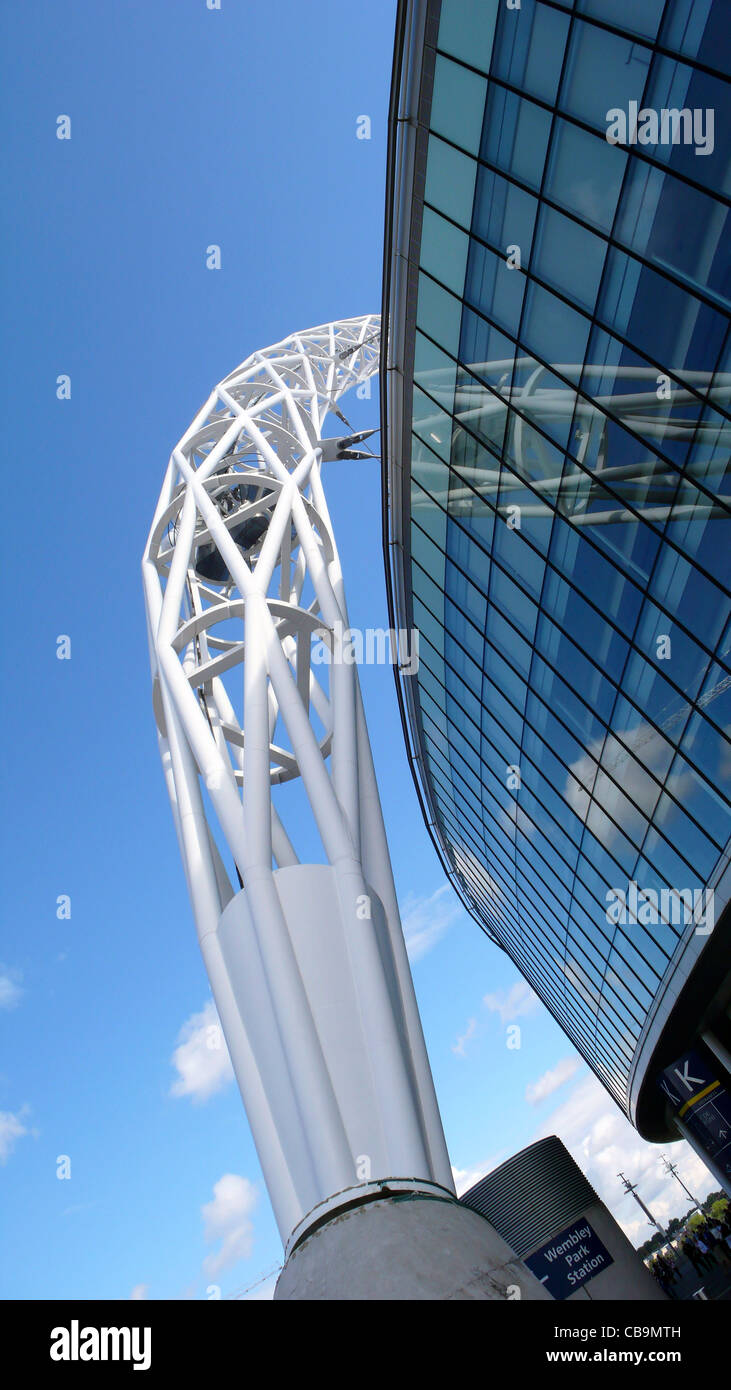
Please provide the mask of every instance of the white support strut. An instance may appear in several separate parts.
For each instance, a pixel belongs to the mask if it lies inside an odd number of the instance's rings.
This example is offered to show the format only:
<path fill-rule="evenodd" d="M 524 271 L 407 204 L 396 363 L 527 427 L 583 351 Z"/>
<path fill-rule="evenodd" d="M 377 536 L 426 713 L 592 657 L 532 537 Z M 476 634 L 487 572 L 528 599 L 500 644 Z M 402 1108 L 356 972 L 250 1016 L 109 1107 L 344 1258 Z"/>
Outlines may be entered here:
<path fill-rule="evenodd" d="M 285 1249 L 329 1212 L 387 1190 L 455 1193 L 403 937 L 356 667 L 342 643 L 349 626 L 342 573 L 321 479 L 322 458 L 362 458 L 346 448 L 365 437 L 322 438 L 323 422 L 342 394 L 379 371 L 379 318 L 367 315 L 308 330 L 252 355 L 214 390 L 171 455 L 144 555 L 143 572 L 158 741 L 202 953 Z M 308 843 L 316 826 L 325 862 L 301 862 L 296 849 L 301 823 L 287 825 L 272 799 L 275 787 L 300 777 L 306 798 Z M 328 661 L 313 662 L 314 644 L 327 647 Z"/>

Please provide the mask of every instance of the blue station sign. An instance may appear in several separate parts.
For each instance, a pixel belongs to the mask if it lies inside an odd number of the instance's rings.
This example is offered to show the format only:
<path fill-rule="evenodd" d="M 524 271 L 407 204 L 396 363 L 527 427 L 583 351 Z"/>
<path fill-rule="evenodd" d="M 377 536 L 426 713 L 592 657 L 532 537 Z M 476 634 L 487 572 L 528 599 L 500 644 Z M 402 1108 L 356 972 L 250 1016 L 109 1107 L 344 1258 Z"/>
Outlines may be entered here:
<path fill-rule="evenodd" d="M 523 1260 L 526 1265 L 546 1287 L 555 1299 L 561 1300 L 566 1298 L 613 1263 L 613 1259 L 589 1223 L 582 1219 L 560 1233 L 551 1241 Z"/>

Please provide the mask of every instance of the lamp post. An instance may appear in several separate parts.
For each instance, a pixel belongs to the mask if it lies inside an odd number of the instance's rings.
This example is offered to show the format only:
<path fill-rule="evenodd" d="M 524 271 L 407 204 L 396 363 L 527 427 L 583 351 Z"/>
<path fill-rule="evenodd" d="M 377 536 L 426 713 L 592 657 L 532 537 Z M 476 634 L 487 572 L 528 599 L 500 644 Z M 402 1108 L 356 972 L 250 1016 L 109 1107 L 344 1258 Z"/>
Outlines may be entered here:
<path fill-rule="evenodd" d="M 695 1207 L 700 1211 L 701 1205 L 687 1187 L 680 1177 L 677 1169 L 677 1165 L 670 1162 L 664 1154 L 662 1158 L 665 1169 L 665 1171 L 675 1177 L 678 1182 Z"/>
<path fill-rule="evenodd" d="M 633 1185 L 621 1171 L 617 1176 L 622 1180 L 626 1192 L 630 1193 L 641 1208 L 649 1221 L 662 1236 L 665 1243 L 669 1243 L 669 1236 L 662 1226 L 657 1222 L 650 1210 L 639 1195 L 634 1184 Z"/>

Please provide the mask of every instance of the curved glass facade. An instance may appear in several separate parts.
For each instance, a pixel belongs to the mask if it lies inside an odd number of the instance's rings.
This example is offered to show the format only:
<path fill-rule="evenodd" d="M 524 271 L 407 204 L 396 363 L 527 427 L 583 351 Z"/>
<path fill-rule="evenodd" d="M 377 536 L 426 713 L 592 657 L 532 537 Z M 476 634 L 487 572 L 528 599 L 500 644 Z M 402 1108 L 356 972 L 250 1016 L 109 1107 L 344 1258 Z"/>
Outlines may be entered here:
<path fill-rule="evenodd" d="M 408 198 L 409 218 L 390 251 L 406 265 L 398 306 L 390 305 L 389 474 L 398 617 L 420 630 L 420 671 L 404 685 L 423 796 L 446 862 L 473 912 L 513 958 L 614 1096 L 634 1118 L 636 1093 L 662 1025 L 725 903 L 731 763 L 731 548 L 730 425 L 728 165 L 731 106 L 728 7 L 724 0 L 534 0 L 513 11 L 497 0 L 445 0 L 421 7 L 423 29 L 402 60 L 401 90 L 410 61 L 416 133 L 410 157 L 392 170 L 394 200 Z"/>

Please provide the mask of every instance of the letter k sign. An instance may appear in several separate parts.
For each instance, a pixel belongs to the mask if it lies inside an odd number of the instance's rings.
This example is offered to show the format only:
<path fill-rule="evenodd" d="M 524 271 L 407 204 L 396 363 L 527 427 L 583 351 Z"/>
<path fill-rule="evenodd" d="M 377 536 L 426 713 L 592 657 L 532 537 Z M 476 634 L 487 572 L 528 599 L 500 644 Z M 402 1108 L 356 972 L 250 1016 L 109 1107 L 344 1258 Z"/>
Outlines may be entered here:
<path fill-rule="evenodd" d="M 675 1068 L 675 1074 L 683 1084 L 687 1087 L 688 1091 L 692 1091 L 694 1086 L 699 1086 L 703 1085 L 704 1079 L 690 1076 L 688 1070 L 690 1063 L 686 1060 L 684 1064 L 682 1073 L 678 1068 Z"/>

